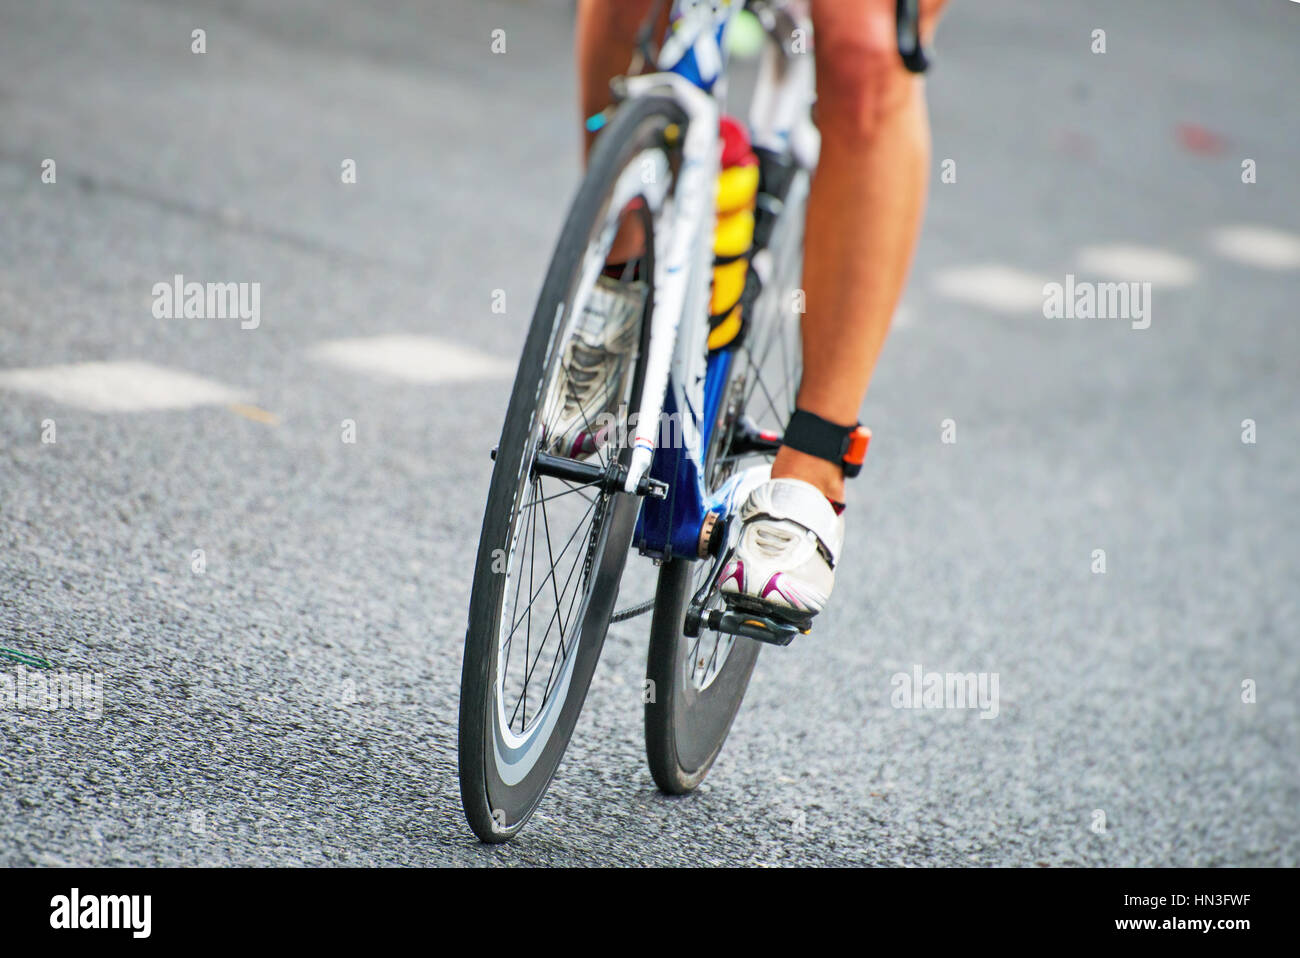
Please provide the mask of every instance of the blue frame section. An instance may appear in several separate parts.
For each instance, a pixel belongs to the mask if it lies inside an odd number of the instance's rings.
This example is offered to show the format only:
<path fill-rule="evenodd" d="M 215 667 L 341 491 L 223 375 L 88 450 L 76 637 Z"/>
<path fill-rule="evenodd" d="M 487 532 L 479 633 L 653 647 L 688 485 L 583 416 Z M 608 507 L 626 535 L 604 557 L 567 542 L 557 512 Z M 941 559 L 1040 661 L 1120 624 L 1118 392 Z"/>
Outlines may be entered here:
<path fill-rule="evenodd" d="M 701 471 L 703 463 L 690 456 L 680 444 L 667 446 L 657 443 L 650 472 L 650 477 L 668 483 L 668 495 L 663 499 L 643 498 L 634 534 L 634 544 L 641 553 L 660 559 L 679 558 L 696 559 L 700 531 L 706 514 L 710 509 Z M 706 368 L 703 418 L 697 424 L 701 441 L 700 449 L 692 451 L 701 459 L 709 446 L 729 379 L 734 352 L 724 348 L 710 356 Z M 665 399 L 664 411 L 671 416 L 678 414 L 675 397 L 671 389 Z"/>

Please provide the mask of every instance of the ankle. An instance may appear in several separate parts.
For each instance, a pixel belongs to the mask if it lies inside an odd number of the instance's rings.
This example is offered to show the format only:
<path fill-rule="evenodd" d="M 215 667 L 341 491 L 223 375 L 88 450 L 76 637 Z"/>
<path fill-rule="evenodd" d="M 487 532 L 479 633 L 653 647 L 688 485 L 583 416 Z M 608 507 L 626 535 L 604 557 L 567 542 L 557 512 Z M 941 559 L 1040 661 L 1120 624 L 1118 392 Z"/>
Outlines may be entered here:
<path fill-rule="evenodd" d="M 817 488 L 833 503 L 843 503 L 845 499 L 845 482 L 843 473 L 840 467 L 833 463 L 783 446 L 778 452 L 772 467 L 771 478 L 793 478 L 807 482 Z"/>

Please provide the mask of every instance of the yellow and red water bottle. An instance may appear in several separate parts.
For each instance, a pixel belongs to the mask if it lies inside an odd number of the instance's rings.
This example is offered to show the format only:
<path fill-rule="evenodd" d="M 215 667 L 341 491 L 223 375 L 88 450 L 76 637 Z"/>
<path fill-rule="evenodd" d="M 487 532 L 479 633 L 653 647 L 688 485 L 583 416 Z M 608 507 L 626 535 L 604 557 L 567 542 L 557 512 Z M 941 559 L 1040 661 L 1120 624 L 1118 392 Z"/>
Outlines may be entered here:
<path fill-rule="evenodd" d="M 725 115 L 720 122 L 720 134 L 723 146 L 716 204 L 717 218 L 714 241 L 714 255 L 708 348 L 714 350 L 733 343 L 742 330 L 743 299 L 754 235 L 754 213 L 759 181 L 758 160 L 743 125 Z"/>

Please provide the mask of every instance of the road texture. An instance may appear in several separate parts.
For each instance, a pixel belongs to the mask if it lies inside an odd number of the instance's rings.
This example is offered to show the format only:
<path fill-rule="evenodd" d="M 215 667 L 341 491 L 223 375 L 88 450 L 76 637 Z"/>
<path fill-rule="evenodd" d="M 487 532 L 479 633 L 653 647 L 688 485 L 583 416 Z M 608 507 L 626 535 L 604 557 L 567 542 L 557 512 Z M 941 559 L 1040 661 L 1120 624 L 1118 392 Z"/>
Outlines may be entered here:
<path fill-rule="evenodd" d="M 685 800 L 658 796 L 644 764 L 640 706 L 647 619 L 615 625 L 565 764 L 537 817 L 513 845 L 488 849 L 473 841 L 459 810 L 454 735 L 471 564 L 510 373 L 579 168 L 568 2 L 243 0 L 0 2 L 0 645 L 102 681 L 102 705 L 0 710 L 0 865 L 231 864 L 1295 865 L 1300 863 L 1300 447 L 1296 87 L 1300 86 L 1300 4 L 1281 2 L 954 2 L 943 25 L 930 90 L 936 159 L 925 231 L 905 301 L 862 416 L 876 431 L 867 470 L 855 484 L 835 602 L 806 641 L 764 653 L 732 737 L 706 785 Z M 175 277 L 261 283 L 259 322 L 155 316 L 153 285 Z M 1076 280 L 1152 282 L 1149 321 L 1043 317 L 1041 285 Z M 895 675 L 915 670 L 997 676 L 997 709 L 897 709 Z M 644 596 L 649 572 L 638 559 L 625 591 Z M 0 662 L 16 690 L 20 665 Z M 372 356 L 366 368 L 330 358 Z"/>

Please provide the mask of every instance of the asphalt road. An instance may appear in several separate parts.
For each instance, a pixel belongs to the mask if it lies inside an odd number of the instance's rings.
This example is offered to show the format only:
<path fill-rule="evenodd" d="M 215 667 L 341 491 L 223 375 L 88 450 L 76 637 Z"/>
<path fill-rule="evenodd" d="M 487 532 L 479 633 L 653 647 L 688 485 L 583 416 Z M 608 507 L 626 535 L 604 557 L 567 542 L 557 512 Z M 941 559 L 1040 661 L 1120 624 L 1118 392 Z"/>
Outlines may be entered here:
<path fill-rule="evenodd" d="M 707 784 L 686 800 L 658 796 L 644 764 L 640 706 L 647 619 L 615 625 L 565 765 L 538 815 L 516 843 L 488 850 L 474 842 L 459 811 L 454 743 L 460 660 L 473 553 L 511 366 L 579 168 L 567 2 L 377 0 L 373 3 L 101 0 L 0 3 L 0 645 L 102 680 L 101 708 L 0 709 L 0 864 L 518 864 L 1295 865 L 1300 863 L 1300 441 L 1295 89 L 1300 85 L 1300 5 L 1283 2 L 954 2 L 944 23 L 930 86 L 936 161 L 926 228 L 902 313 L 863 411 L 876 436 L 849 515 L 849 544 L 833 606 L 807 641 L 762 655 L 745 707 Z M 1149 329 L 1122 319 L 1045 319 L 1039 287 L 1067 277 L 1153 281 Z M 261 283 L 260 322 L 155 317 L 153 286 L 175 276 Z M 998 675 L 998 712 L 893 708 L 891 677 L 914 670 Z M 328 363 L 319 345 L 342 338 L 371 340 L 387 370 Z M 149 363 L 74 392 L 64 363 Z M 390 333 L 436 339 L 428 382 L 402 378 L 419 350 Z M 120 411 L 137 390 L 161 408 Z M 956 182 L 940 182 L 941 160 L 955 160 Z M 206 30 L 206 53 L 191 53 L 193 29 Z M 490 52 L 492 30 L 505 30 L 506 53 Z M 649 581 L 638 559 L 629 595 Z"/>

